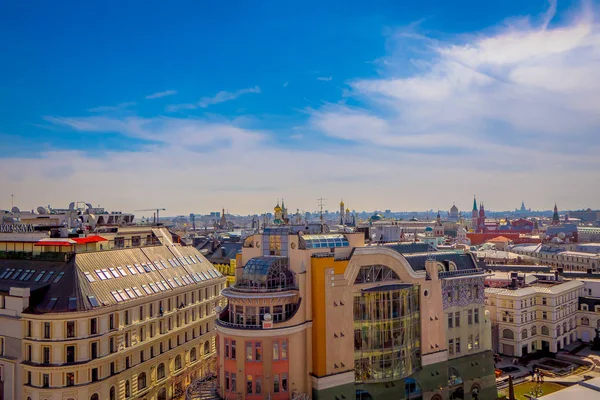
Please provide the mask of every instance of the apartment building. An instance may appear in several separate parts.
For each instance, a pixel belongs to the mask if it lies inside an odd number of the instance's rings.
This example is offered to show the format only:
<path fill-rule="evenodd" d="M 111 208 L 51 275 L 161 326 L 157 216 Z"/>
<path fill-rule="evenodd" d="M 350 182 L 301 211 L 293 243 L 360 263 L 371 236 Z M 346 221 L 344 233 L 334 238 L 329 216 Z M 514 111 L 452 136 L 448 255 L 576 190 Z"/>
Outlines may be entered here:
<path fill-rule="evenodd" d="M 581 322 L 578 318 L 578 313 L 580 297 L 584 295 L 584 283 L 576 280 L 563 282 L 558 280 L 537 280 L 536 282 L 521 288 L 510 288 L 490 287 L 485 289 L 485 303 L 492 322 L 493 349 L 501 354 L 520 357 L 539 350 L 554 352 L 558 351 L 581 337 L 579 326 Z"/>
<path fill-rule="evenodd" d="M 171 234 L 164 228 L 135 227 L 114 229 L 96 237 L 87 250 L 81 246 L 86 237 L 78 237 L 79 242 L 67 238 L 37 239 L 36 252 L 0 253 L 0 369 L 2 376 L 2 398 L 20 400 L 109 400 L 134 398 L 153 400 L 181 398 L 189 382 L 214 370 L 216 308 L 224 304 L 220 293 L 227 280 L 196 249 L 173 243 Z M 108 237 L 113 245 L 99 246 Z"/>

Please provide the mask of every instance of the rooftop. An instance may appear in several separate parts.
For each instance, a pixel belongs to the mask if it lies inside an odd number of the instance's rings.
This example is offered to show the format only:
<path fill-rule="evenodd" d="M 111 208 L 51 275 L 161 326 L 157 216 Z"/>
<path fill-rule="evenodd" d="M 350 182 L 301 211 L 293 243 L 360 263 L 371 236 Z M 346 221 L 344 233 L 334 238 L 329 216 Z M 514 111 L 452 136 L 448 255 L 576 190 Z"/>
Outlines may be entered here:
<path fill-rule="evenodd" d="M 552 284 L 536 284 L 526 287 L 514 290 L 502 288 L 485 288 L 485 294 L 492 294 L 510 296 L 516 297 L 530 295 L 539 293 L 550 294 L 559 294 L 585 285 L 584 283 L 579 281 L 567 281 L 567 282 Z"/>

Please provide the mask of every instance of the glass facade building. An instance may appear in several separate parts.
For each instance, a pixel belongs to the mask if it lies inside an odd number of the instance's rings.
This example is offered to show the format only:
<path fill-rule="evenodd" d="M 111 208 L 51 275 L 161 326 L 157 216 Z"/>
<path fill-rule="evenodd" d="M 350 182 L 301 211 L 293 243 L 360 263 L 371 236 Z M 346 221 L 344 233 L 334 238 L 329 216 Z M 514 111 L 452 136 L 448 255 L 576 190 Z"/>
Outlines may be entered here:
<path fill-rule="evenodd" d="M 420 329 L 419 286 L 410 284 L 396 284 L 376 287 L 363 290 L 354 294 L 354 326 L 355 378 L 356 382 L 370 382 L 396 380 L 412 375 L 420 365 Z"/>

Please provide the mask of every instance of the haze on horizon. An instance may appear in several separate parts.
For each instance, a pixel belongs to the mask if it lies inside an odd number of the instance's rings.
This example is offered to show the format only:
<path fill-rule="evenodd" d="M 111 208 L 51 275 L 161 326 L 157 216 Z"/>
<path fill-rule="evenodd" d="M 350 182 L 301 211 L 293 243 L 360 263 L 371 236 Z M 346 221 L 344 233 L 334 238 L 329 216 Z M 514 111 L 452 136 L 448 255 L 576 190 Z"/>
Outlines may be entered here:
<path fill-rule="evenodd" d="M 315 211 L 319 196 L 327 199 L 326 208 L 335 212 L 342 197 L 351 210 L 448 210 L 454 202 L 460 210 L 470 210 L 475 193 L 490 211 L 520 208 L 521 201 L 534 210 L 598 208 L 600 172 L 600 30 L 597 1 L 530 1 L 525 4 L 516 0 L 490 4 L 473 1 L 452 2 L 430 1 L 417 4 L 346 2 L 287 4 L 273 2 L 207 7 L 195 2 L 170 7 L 160 4 L 106 2 L 101 4 L 43 4 L 31 9 L 24 2 L 6 5 L 0 19 L 0 34 L 5 40 L 0 103 L 4 112 L 0 124 L 0 209 L 10 209 L 12 193 L 20 209 L 34 209 L 41 204 L 63 209 L 72 201 L 86 201 L 113 210 L 128 211 L 162 206 L 171 215 L 227 210 L 240 215 L 269 212 L 281 197 L 290 211 Z"/>

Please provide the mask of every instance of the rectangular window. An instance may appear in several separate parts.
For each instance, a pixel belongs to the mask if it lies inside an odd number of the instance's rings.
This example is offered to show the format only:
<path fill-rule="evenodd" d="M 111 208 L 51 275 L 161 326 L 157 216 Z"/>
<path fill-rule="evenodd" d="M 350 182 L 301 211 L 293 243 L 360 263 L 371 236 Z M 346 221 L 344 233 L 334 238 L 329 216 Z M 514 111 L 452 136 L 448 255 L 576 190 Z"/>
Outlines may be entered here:
<path fill-rule="evenodd" d="M 280 386 L 279 375 L 277 374 L 276 373 L 273 377 L 273 387 L 274 393 L 279 393 L 280 391 Z"/>
<path fill-rule="evenodd" d="M 542 313 L 542 319 L 545 319 L 543 320 L 547 319 L 547 313 L 548 312 L 544 311 Z"/>
<path fill-rule="evenodd" d="M 472 318 L 473 311 L 472 310 L 468 310 L 467 312 L 468 316 L 468 325 L 471 325 L 473 323 Z"/>
<path fill-rule="evenodd" d="M 547 298 L 543 297 L 542 300 L 542 305 L 547 305 Z"/>
<path fill-rule="evenodd" d="M 95 359 L 98 358 L 98 342 L 92 342 L 91 345 L 91 359 Z"/>
<path fill-rule="evenodd" d="M 99 379 L 98 368 L 93 368 L 91 371 L 91 381 L 93 382 L 97 382 Z"/>
<path fill-rule="evenodd" d="M 473 349 L 473 335 L 469 335 L 468 340 L 468 349 L 469 351 Z"/>
<path fill-rule="evenodd" d="M 479 323 L 479 309 L 475 308 L 477 309 L 474 309 L 474 323 Z"/>
<path fill-rule="evenodd" d="M 51 323 L 49 322 L 44 322 L 44 338 L 46 339 L 50 339 L 51 337 Z"/>
<path fill-rule="evenodd" d="M 139 319 L 142 320 L 144 319 L 144 306 L 140 306 L 139 309 Z"/>
<path fill-rule="evenodd" d="M 459 327 L 460 325 L 460 312 L 456 312 L 455 315 L 455 327 Z"/>
<path fill-rule="evenodd" d="M 231 359 L 236 359 L 236 342 L 235 340 L 231 340 Z"/>
<path fill-rule="evenodd" d="M 42 385 L 45 389 L 46 388 L 50 387 L 50 378 L 49 374 L 43 374 Z"/>
<path fill-rule="evenodd" d="M 453 313 L 448 313 L 448 328 L 453 328 Z"/>
<path fill-rule="evenodd" d="M 66 386 L 74 386 L 75 382 L 74 375 L 74 373 L 67 373 L 66 376 Z"/>
<path fill-rule="evenodd" d="M 50 364 L 50 347 L 46 346 L 45 346 L 41 349 L 43 349 L 43 363 L 46 364 Z"/>
<path fill-rule="evenodd" d="M 125 324 L 125 325 L 129 325 L 130 323 L 130 315 L 128 310 L 126 310 L 124 314 Z"/>
<path fill-rule="evenodd" d="M 74 338 L 75 336 L 75 321 L 67 321 L 67 338 Z"/>
<path fill-rule="evenodd" d="M 66 349 L 66 359 L 67 363 L 73 363 L 76 361 L 75 352 L 75 346 L 67 346 Z"/>
<path fill-rule="evenodd" d="M 111 329 L 111 330 L 115 328 L 114 314 L 110 314 L 109 317 L 109 329 Z"/>
<path fill-rule="evenodd" d="M 32 335 L 32 323 L 31 321 L 27 321 L 27 328 L 26 335 L 27 337 L 31 337 Z"/>
<path fill-rule="evenodd" d="M 116 352 L 115 339 L 114 337 L 110 337 L 109 340 L 109 352 L 112 353 Z"/>
<path fill-rule="evenodd" d="M 110 365 L 110 375 L 112 376 L 116 374 L 116 371 L 115 362 L 111 362 Z"/>
<path fill-rule="evenodd" d="M 454 341 L 453 339 L 449 339 L 448 344 L 448 349 L 449 355 L 453 355 L 454 353 Z"/>
<path fill-rule="evenodd" d="M 281 343 L 281 359 L 283 360 L 287 360 L 287 339 L 284 339 Z"/>
<path fill-rule="evenodd" d="M 224 354 L 225 358 L 229 358 L 229 341 L 230 340 L 226 339 L 224 341 Z"/>
<path fill-rule="evenodd" d="M 247 375 L 246 380 L 246 394 L 252 395 L 253 393 L 253 388 L 252 375 Z"/>
<path fill-rule="evenodd" d="M 90 334 L 97 334 L 98 332 L 98 322 L 97 318 L 93 318 L 91 319 L 90 320 Z"/>
<path fill-rule="evenodd" d="M 287 392 L 288 390 L 288 384 L 287 373 L 282 373 L 281 376 L 281 391 L 283 392 Z"/>
<path fill-rule="evenodd" d="M 231 373 L 231 391 L 234 392 L 237 390 L 236 387 L 236 373 Z"/>
<path fill-rule="evenodd" d="M 455 341 L 455 347 L 456 353 L 460 353 L 461 352 L 460 343 L 460 338 L 456 338 Z"/>
<path fill-rule="evenodd" d="M 260 376 L 255 378 L 255 394 L 258 395 L 262 394 L 262 380 Z"/>
<path fill-rule="evenodd" d="M 475 349 L 479 349 L 479 335 L 475 335 L 474 342 L 474 347 Z"/>
<path fill-rule="evenodd" d="M 226 391 L 230 391 L 230 377 L 229 372 L 226 371 L 225 374 L 225 387 Z"/>
<path fill-rule="evenodd" d="M 279 342 L 275 342 L 277 341 L 273 342 L 273 360 L 275 361 L 280 359 L 279 344 Z"/>
<path fill-rule="evenodd" d="M 253 347 L 252 342 L 246 342 L 246 361 L 252 361 L 253 359 Z"/>
<path fill-rule="evenodd" d="M 261 342 L 257 342 L 253 345 L 255 345 L 255 361 L 262 361 L 262 353 Z"/>

